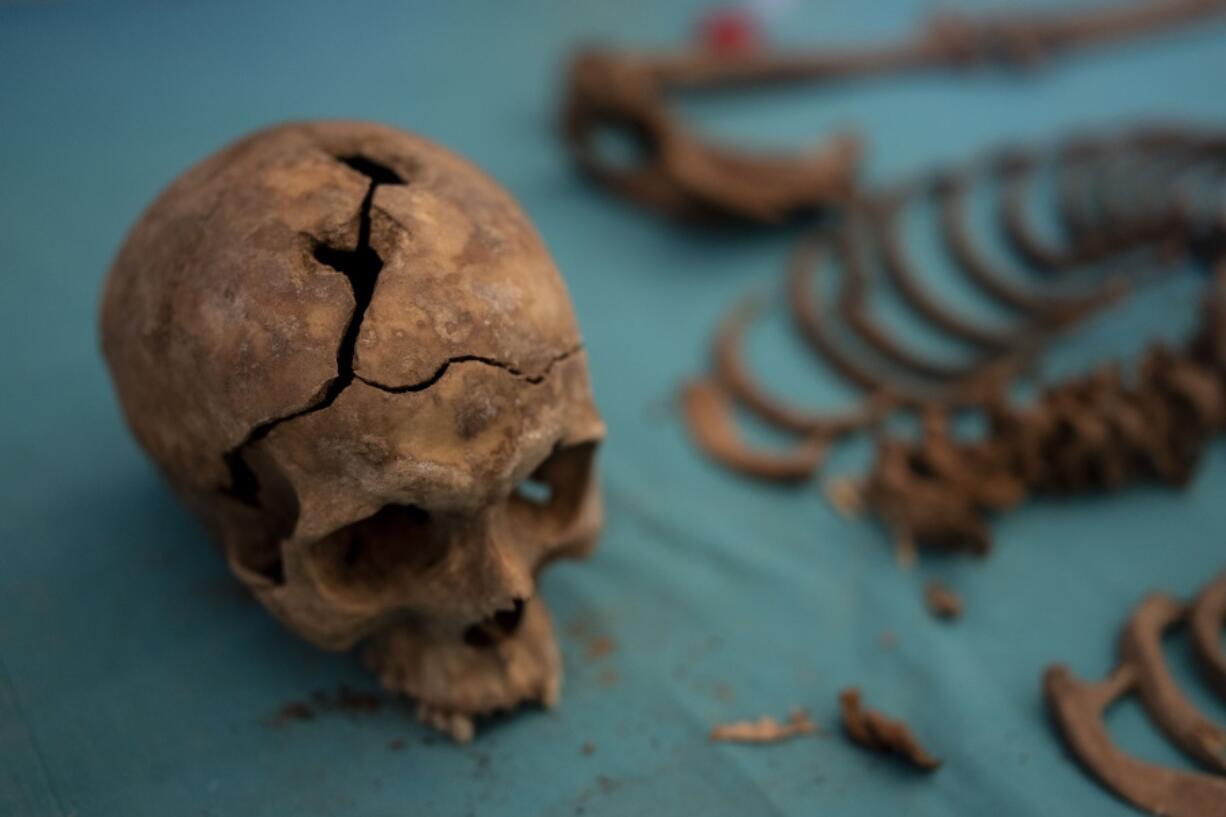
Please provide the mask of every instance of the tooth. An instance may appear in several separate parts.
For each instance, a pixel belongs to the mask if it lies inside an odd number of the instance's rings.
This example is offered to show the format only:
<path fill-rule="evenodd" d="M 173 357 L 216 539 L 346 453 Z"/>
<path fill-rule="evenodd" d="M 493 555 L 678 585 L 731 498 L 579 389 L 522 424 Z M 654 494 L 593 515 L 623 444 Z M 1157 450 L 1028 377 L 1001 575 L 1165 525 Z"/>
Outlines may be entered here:
<path fill-rule="evenodd" d="M 463 744 L 472 741 L 474 734 L 474 728 L 472 718 L 459 713 L 453 713 L 450 718 L 447 730 L 456 742 Z"/>

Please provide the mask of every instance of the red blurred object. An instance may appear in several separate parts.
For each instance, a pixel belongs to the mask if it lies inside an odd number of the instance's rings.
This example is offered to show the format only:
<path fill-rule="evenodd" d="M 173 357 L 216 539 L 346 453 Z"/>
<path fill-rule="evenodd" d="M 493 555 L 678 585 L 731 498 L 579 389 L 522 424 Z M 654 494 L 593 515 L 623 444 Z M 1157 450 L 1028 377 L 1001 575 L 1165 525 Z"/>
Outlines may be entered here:
<path fill-rule="evenodd" d="M 762 33 L 758 22 L 754 15 L 743 9 L 727 7 L 715 9 L 701 17 L 698 24 L 697 32 L 701 45 L 714 53 L 731 56 L 744 54 L 758 49 L 762 42 Z"/>

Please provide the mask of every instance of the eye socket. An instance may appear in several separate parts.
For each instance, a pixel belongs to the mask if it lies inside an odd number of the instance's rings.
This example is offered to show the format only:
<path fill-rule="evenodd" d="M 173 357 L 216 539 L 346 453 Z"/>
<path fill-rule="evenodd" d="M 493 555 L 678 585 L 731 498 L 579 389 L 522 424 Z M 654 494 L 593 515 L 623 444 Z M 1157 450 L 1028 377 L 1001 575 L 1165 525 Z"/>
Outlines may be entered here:
<path fill-rule="evenodd" d="M 285 577 L 280 544 L 294 529 L 299 513 L 298 500 L 292 485 L 274 461 L 264 455 L 258 445 L 244 450 L 240 448 L 227 457 L 235 487 L 241 501 L 257 506 L 263 511 L 257 521 L 253 520 L 246 528 L 246 537 L 233 543 L 234 551 L 230 554 L 237 567 L 246 572 L 248 580 L 272 586 L 285 585 Z"/>
<path fill-rule="evenodd" d="M 316 543 L 312 553 L 312 563 L 319 586 L 339 595 L 349 595 L 360 600 L 397 586 L 407 578 L 425 571 L 443 557 L 443 544 L 433 535 L 430 515 L 419 507 L 411 505 L 386 505 L 370 517 L 340 529 Z"/>
<path fill-rule="evenodd" d="M 582 509 L 591 479 L 595 445 L 590 443 L 556 449 L 531 475 L 517 486 L 511 496 L 510 509 L 519 521 L 561 529 L 571 524 Z"/>
<path fill-rule="evenodd" d="M 519 484 L 516 489 L 515 494 L 518 499 L 543 507 L 549 506 L 553 498 L 553 486 L 535 473 Z"/>

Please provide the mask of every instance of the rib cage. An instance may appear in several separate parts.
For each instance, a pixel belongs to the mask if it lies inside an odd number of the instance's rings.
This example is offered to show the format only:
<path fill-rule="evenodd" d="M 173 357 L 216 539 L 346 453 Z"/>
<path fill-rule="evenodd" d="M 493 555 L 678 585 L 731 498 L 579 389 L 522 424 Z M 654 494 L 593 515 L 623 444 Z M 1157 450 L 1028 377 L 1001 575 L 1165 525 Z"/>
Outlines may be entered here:
<path fill-rule="evenodd" d="M 1192 266 L 1207 270 L 1220 261 L 1226 225 L 1221 175 L 1226 166 L 1226 135 L 1171 127 L 1152 127 L 1121 134 L 1073 140 L 1047 149 L 1004 150 L 962 167 L 936 172 L 856 201 L 837 222 L 822 225 L 800 244 L 787 279 L 791 320 L 807 347 L 864 393 L 859 408 L 842 417 L 801 409 L 760 388 L 740 352 L 740 340 L 754 310 L 738 306 L 714 338 L 714 374 L 686 389 L 687 418 L 695 440 L 709 455 L 735 470 L 774 480 L 806 480 L 818 469 L 822 448 L 850 433 L 876 427 L 892 412 L 911 412 L 925 418 L 919 440 L 880 439 L 876 462 L 860 486 L 863 503 L 905 544 L 985 552 L 991 542 L 986 518 L 1036 492 L 1076 493 L 1117 488 L 1140 478 L 1180 485 L 1193 473 L 1203 444 L 1226 420 L 1226 350 L 1221 341 L 1223 309 L 1207 309 L 1199 337 L 1184 349 L 1150 348 L 1131 378 L 1110 366 L 1046 388 L 1026 407 L 1013 404 L 1009 391 L 1057 335 L 1148 282 Z M 973 287 L 1013 317 L 1003 328 L 980 323 L 947 306 L 926 282 L 900 226 L 906 209 L 926 204 L 936 209 L 938 240 L 964 285 Z M 937 359 L 908 346 L 870 312 L 868 294 L 884 281 L 920 320 L 967 350 L 966 360 Z M 750 449 L 738 439 L 729 409 L 735 400 L 770 424 L 801 436 L 795 451 L 775 455 Z M 984 236 L 970 222 L 967 196 L 981 184 L 993 192 L 994 227 L 1011 256 L 1007 266 L 984 252 Z M 969 411 L 986 414 L 989 431 L 978 440 L 960 441 L 947 431 L 952 416 Z M 815 279 L 835 272 L 841 272 L 836 296 L 826 301 Z M 1035 224 L 1035 201 L 1044 201 L 1057 236 Z M 1045 202 L 1038 194 L 1041 181 L 1051 181 Z"/>

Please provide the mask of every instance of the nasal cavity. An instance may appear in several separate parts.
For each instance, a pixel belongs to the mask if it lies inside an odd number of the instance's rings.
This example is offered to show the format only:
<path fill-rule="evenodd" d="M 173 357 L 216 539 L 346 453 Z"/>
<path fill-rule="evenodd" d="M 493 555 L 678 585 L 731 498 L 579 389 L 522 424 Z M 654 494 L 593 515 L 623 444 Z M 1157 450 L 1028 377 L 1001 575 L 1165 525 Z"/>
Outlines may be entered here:
<path fill-rule="evenodd" d="M 489 647 L 513 636 L 517 631 L 521 623 L 525 606 L 525 599 L 516 598 L 511 607 L 499 610 L 489 617 L 466 628 L 463 637 L 466 644 L 475 647 Z"/>

